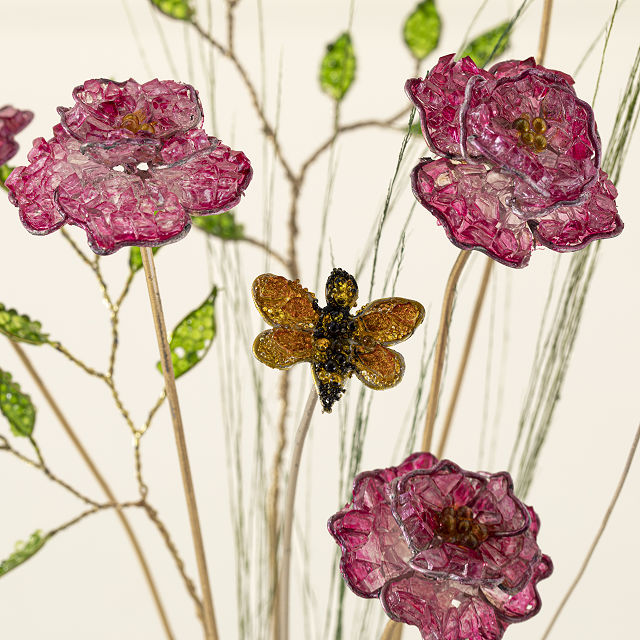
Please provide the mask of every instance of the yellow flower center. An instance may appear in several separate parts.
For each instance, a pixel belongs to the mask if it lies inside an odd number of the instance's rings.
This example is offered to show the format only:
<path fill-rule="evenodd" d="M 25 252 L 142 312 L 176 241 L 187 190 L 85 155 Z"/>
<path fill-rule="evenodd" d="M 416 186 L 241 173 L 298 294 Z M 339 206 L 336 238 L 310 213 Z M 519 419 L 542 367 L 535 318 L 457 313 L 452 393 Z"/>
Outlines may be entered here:
<path fill-rule="evenodd" d="M 446 542 L 465 547 L 473 550 L 478 548 L 480 544 L 487 540 L 489 533 L 487 527 L 483 524 L 476 521 L 470 508 L 466 506 L 461 506 L 457 507 L 447 507 L 436 516 L 436 533 Z"/>
<path fill-rule="evenodd" d="M 140 131 L 144 131 L 148 133 L 154 134 L 156 122 L 146 122 L 146 116 L 142 111 L 137 110 L 132 113 L 124 115 L 121 122 L 121 128 L 127 129 L 133 133 L 137 133 Z"/>
<path fill-rule="evenodd" d="M 524 145 L 529 147 L 536 152 L 543 152 L 547 147 L 547 140 L 544 134 L 548 128 L 547 122 L 544 118 L 539 116 L 532 119 L 529 113 L 523 113 L 520 117 L 513 121 L 512 127 L 518 131 L 520 140 Z"/>

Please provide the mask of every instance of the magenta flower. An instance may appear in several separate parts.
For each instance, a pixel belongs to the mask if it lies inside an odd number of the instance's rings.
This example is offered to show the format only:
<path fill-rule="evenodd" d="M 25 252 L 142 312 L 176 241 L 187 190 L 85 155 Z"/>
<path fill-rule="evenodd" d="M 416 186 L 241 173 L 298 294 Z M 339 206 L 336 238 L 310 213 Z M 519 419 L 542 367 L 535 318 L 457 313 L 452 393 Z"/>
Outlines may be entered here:
<path fill-rule="evenodd" d="M 410 79 L 406 84 L 406 92 L 419 110 L 423 132 L 428 145 L 441 159 L 435 160 L 423 159 L 412 172 L 412 185 L 415 196 L 443 225 L 450 240 L 461 249 L 478 249 L 512 268 L 527 266 L 534 245 L 540 244 L 561 252 L 580 249 L 593 240 L 618 235 L 623 227 L 615 205 L 616 189 L 600 168 L 601 146 L 591 106 L 576 97 L 571 76 L 535 64 L 533 59 L 498 63 L 488 71 L 478 69 L 469 57 L 453 63 L 453 54 L 441 58 L 425 79 Z"/>
<path fill-rule="evenodd" d="M 170 81 L 153 80 L 141 85 L 131 79 L 123 83 L 94 78 L 73 90 L 75 105 L 70 108 L 58 107 L 62 122 L 54 127 L 52 139 L 37 138 L 29 155 L 30 165 L 16 168 L 6 181 L 12 202 L 20 208 L 20 218 L 27 229 L 34 234 L 49 234 L 67 222 L 85 229 L 91 249 L 99 254 L 109 254 L 126 245 L 155 246 L 180 239 L 190 230 L 190 216 L 224 212 L 238 203 L 252 176 L 251 164 L 242 152 L 234 151 L 202 130 L 202 109 L 196 90 L 189 85 Z"/>
<path fill-rule="evenodd" d="M 11 106 L 7 105 L 0 109 L 0 165 L 4 164 L 17 153 L 19 147 L 15 141 L 14 136 L 25 128 L 33 120 L 33 112 L 26 110 L 22 111 Z"/>
<path fill-rule="evenodd" d="M 539 520 L 533 509 L 524 505 L 514 494 L 511 478 L 507 472 L 494 474 L 464 471 L 448 460 L 439 461 L 429 453 L 415 453 L 397 467 L 361 473 L 354 481 L 352 501 L 329 519 L 328 529 L 342 549 L 341 572 L 348 585 L 357 595 L 367 598 L 378 597 L 387 614 L 394 620 L 417 626 L 425 640 L 499 640 L 510 623 L 524 621 L 537 613 L 541 605 L 536 583 L 552 574 L 551 558 L 541 553 L 537 540 Z"/>

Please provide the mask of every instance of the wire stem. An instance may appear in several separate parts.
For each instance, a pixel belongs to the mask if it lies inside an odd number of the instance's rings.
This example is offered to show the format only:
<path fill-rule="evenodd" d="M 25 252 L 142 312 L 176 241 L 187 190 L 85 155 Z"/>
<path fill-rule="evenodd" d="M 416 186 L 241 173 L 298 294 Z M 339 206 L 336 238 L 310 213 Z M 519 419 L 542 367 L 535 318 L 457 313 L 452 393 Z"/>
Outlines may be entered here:
<path fill-rule="evenodd" d="M 30 360 L 20 345 L 14 341 L 10 340 L 12 346 L 25 367 L 78 452 L 108 499 L 112 503 L 130 541 L 141 567 L 150 590 L 164 629 L 166 637 L 170 640 L 174 640 L 174 636 L 172 631 L 163 605 L 152 575 L 139 542 L 129 522 L 111 489 L 91 458 L 64 415 L 54 398 L 33 366 Z"/>
<path fill-rule="evenodd" d="M 545 0 L 542 17 L 539 41 L 538 53 L 536 57 L 536 61 L 538 65 L 542 65 L 544 62 L 547 47 L 553 2 L 553 0 Z"/>
<path fill-rule="evenodd" d="M 141 254 L 156 334 L 167 396 L 170 409 L 184 489 L 202 593 L 204 612 L 205 637 L 209 640 L 218 640 L 218 636 L 204 548 L 193 483 L 176 386 L 171 353 L 167 338 L 166 328 L 152 251 L 147 247 L 141 247 Z"/>
<path fill-rule="evenodd" d="M 470 251 L 461 250 L 451 270 L 445 290 L 435 350 L 434 365 L 427 404 L 427 410 L 422 443 L 422 451 L 429 451 L 431 446 L 433 431 L 436 415 L 447 345 L 451 315 L 457 284 L 464 267 L 470 256 Z"/>
<path fill-rule="evenodd" d="M 485 267 L 473 310 L 463 351 L 452 393 L 445 417 L 442 433 L 437 452 L 437 457 L 441 458 L 443 454 L 446 444 L 461 387 L 476 331 L 486 292 L 493 266 L 493 260 L 487 257 Z"/>
<path fill-rule="evenodd" d="M 312 388 L 307 401 L 300 424 L 296 433 L 293 445 L 291 463 L 287 484 L 283 525 L 283 542 L 280 577 L 278 584 L 276 601 L 279 603 L 280 633 L 279 640 L 289 640 L 289 595 L 290 567 L 295 496 L 299 469 L 305 440 L 308 433 L 313 412 L 317 403 L 317 395 L 316 390 Z"/>
<path fill-rule="evenodd" d="M 640 424 L 637 429 L 619 481 L 611 501 L 607 509 L 599 529 L 575 578 L 558 607 L 543 635 L 541 640 L 546 640 L 554 625 L 562 611 L 581 579 L 603 534 L 624 485 L 640 439 Z"/>

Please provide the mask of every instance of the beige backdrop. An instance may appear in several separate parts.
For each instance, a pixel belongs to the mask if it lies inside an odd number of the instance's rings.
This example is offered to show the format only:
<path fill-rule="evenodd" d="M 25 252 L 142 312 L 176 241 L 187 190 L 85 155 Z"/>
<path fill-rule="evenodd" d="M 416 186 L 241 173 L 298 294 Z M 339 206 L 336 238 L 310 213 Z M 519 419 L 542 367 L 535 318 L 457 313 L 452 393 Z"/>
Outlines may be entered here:
<path fill-rule="evenodd" d="M 509 639 L 538 639 L 578 568 L 610 499 L 640 415 L 638 396 L 639 331 L 637 189 L 640 143 L 634 139 L 619 187 L 619 208 L 626 227 L 620 238 L 604 242 L 568 377 L 529 498 L 542 517 L 541 548 L 555 560 L 555 574 L 542 584 L 543 610 L 535 620 L 509 628 Z M 69 105 L 71 89 L 91 77 L 175 78 L 199 86 L 206 113 L 212 115 L 199 42 L 181 23 L 159 20 L 176 68 L 168 62 L 147 0 L 0 0 L 1 102 L 34 110 L 36 118 L 19 140 L 23 148 L 13 164 L 24 162 L 34 136 L 49 137 L 58 105 Z M 114 515 L 103 512 L 59 536 L 35 558 L 0 581 L 0 634 L 12 640 L 153 639 L 162 637 L 156 615 L 128 543 Z M 505 469 L 522 402 L 555 254 L 539 250 L 526 270 L 516 272 L 497 265 L 447 453 L 462 466 L 476 469 L 483 412 L 498 435 L 496 448 L 486 452 L 482 465 Z M 34 238 L 21 227 L 16 210 L 2 198 L 0 205 L 0 301 L 42 321 L 47 331 L 98 368 L 104 368 L 109 334 L 108 316 L 92 276 L 58 234 Z M 269 116 L 275 118 L 281 70 L 280 125 L 284 151 L 295 165 L 328 136 L 332 115 L 330 100 L 319 91 L 316 76 L 325 45 L 347 27 L 348 2 L 264 0 L 266 94 Z M 238 638 L 226 450 L 220 406 L 220 348 L 179 383 L 222 639 Z M 636 627 L 640 466 L 637 462 L 594 560 L 551 638 L 631 638 Z M 339 416 L 315 415 L 299 496 L 301 536 L 297 538 L 292 590 L 295 637 L 321 638 L 334 544 L 325 529 L 326 518 L 342 505 L 337 490 Z M 396 434 L 413 397 L 423 339 L 434 340 L 445 279 L 457 253 L 430 215 L 418 207 L 411 222 L 397 293 L 423 301 L 430 315 L 422 330 L 400 349 L 407 359 L 406 381 L 396 389 L 376 394 L 362 464 L 364 470 L 399 462 L 392 452 Z M 369 129 L 345 135 L 336 151 L 336 174 L 329 215 L 329 236 L 336 265 L 353 270 L 384 199 L 401 141 L 400 133 Z M 358 80 L 343 103 L 342 122 L 389 116 L 407 103 L 402 88 L 414 65 L 400 39 L 400 27 L 414 0 L 356 0 L 352 31 L 358 58 Z M 29 348 L 29 353 L 121 499 L 136 499 L 130 433 L 112 406 L 108 392 L 52 350 Z M 254 181 L 238 211 L 238 218 L 254 236 L 261 236 L 272 161 L 245 90 L 226 61 L 216 58 L 215 132 L 207 119 L 207 129 L 248 154 L 256 168 Z M 22 463 L 4 454 L 0 458 L 0 558 L 38 527 L 46 531 L 79 513 L 82 505 Z M 156 347 L 142 277 L 138 277 L 122 315 L 122 349 L 116 376 L 136 420 L 141 421 L 162 387 L 155 369 Z M 217 241 L 209 263 L 203 234 L 194 229 L 186 239 L 160 252 L 157 262 L 169 327 L 204 298 L 212 281 L 221 282 L 220 264 L 231 264 Z M 168 412 L 165 407 L 144 442 L 144 466 L 152 500 L 166 521 L 194 579 L 196 575 Z M 546 65 L 572 73 L 608 17 L 615 3 L 597 0 L 557 0 L 553 15 Z M 638 44 L 639 4 L 626 1 L 614 25 L 595 109 L 603 142 L 608 140 L 617 103 Z M 11 371 L 38 404 L 37 435 L 49 464 L 60 475 L 99 498 L 100 493 L 8 344 L 0 339 L 0 367 Z M 143 540 L 179 639 L 201 637 L 191 604 L 157 533 L 140 513 L 130 515 Z M 323 156 L 312 171 L 302 197 L 300 249 L 303 283 L 312 288 L 329 157 Z M 260 86 L 260 43 L 255 0 L 242 0 L 238 8 L 237 47 L 253 79 Z M 477 255 L 463 281 L 455 312 L 446 399 L 483 262 Z M 439 1 L 445 24 L 438 52 L 457 51 L 478 2 Z M 519 59 L 535 54 L 542 2 L 534 2 L 516 28 L 510 55 Z M 406 174 L 401 177 L 401 193 L 381 255 L 376 297 L 400 230 L 412 202 Z M 285 252 L 288 193 L 275 170 L 273 246 Z M 315 612 L 310 631 L 302 631 L 301 540 L 305 543 Z M 601 40 L 575 81 L 579 97 L 592 99 L 602 46 Z M 243 244 L 244 269 L 237 276 L 247 297 L 252 279 L 266 269 L 263 254 Z M 495 25 L 517 9 L 517 1 L 489 1 L 473 33 Z M 272 451 L 277 413 L 277 372 L 263 371 L 269 403 L 265 438 Z M 290 435 L 311 381 L 306 365 L 295 373 Z M 103 260 L 106 277 L 118 288 L 127 274 L 127 250 Z M 256 419 L 249 385 L 242 409 L 248 467 Z M 485 381 L 492 314 L 494 318 L 490 403 L 485 410 Z M 216 32 L 224 36 L 224 3 L 216 1 L 213 15 Z M 357 629 L 363 609 L 358 605 L 347 621 Z M 326 276 L 332 265 L 328 244 L 321 273 Z M 255 312 L 248 322 L 256 334 L 263 326 Z M 409 149 L 414 163 L 425 148 L 416 143 Z M 135 41 L 125 7 L 133 21 L 144 56 Z M 506 360 L 501 357 L 505 336 L 509 342 Z M 437 61 L 434 55 L 425 62 L 423 73 Z M 361 302 L 365 302 L 368 279 L 363 280 Z M 563 256 L 559 266 L 563 274 L 570 257 Z M 83 233 L 71 230 L 84 247 Z M 233 323 L 220 316 L 225 331 Z M 368 615 L 379 615 L 374 601 Z M 347 593 L 350 608 L 358 598 Z"/>

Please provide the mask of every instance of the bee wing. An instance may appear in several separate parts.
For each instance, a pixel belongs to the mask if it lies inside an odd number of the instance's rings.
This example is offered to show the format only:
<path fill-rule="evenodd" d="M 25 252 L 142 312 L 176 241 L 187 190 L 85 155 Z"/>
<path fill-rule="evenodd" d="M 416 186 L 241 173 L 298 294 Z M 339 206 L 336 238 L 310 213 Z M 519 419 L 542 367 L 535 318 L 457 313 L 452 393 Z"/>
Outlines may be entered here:
<path fill-rule="evenodd" d="M 257 359 L 271 368 L 282 369 L 287 369 L 299 362 L 310 361 L 313 353 L 312 338 L 312 333 L 299 330 L 280 327 L 264 331 L 257 336 L 253 345 L 253 354 Z"/>
<path fill-rule="evenodd" d="M 354 352 L 353 361 L 357 378 L 367 386 L 376 390 L 386 389 L 397 385 L 402 379 L 405 368 L 404 357 L 399 353 L 378 344 L 372 349 L 362 349 L 356 348 Z"/>
<path fill-rule="evenodd" d="M 291 281 L 284 277 L 271 274 L 262 274 L 255 279 L 252 286 L 253 299 L 257 308 L 265 320 L 273 326 L 287 327 L 293 329 L 312 330 L 318 319 L 318 313 L 314 307 L 315 295 L 302 287 L 298 281 Z"/>
<path fill-rule="evenodd" d="M 354 336 L 355 340 L 366 344 L 372 341 L 384 345 L 394 344 L 405 340 L 411 336 L 424 319 L 425 315 L 425 309 L 419 302 L 405 298 L 394 297 L 376 300 L 364 306 L 357 314 L 355 319 L 356 325 Z"/>

